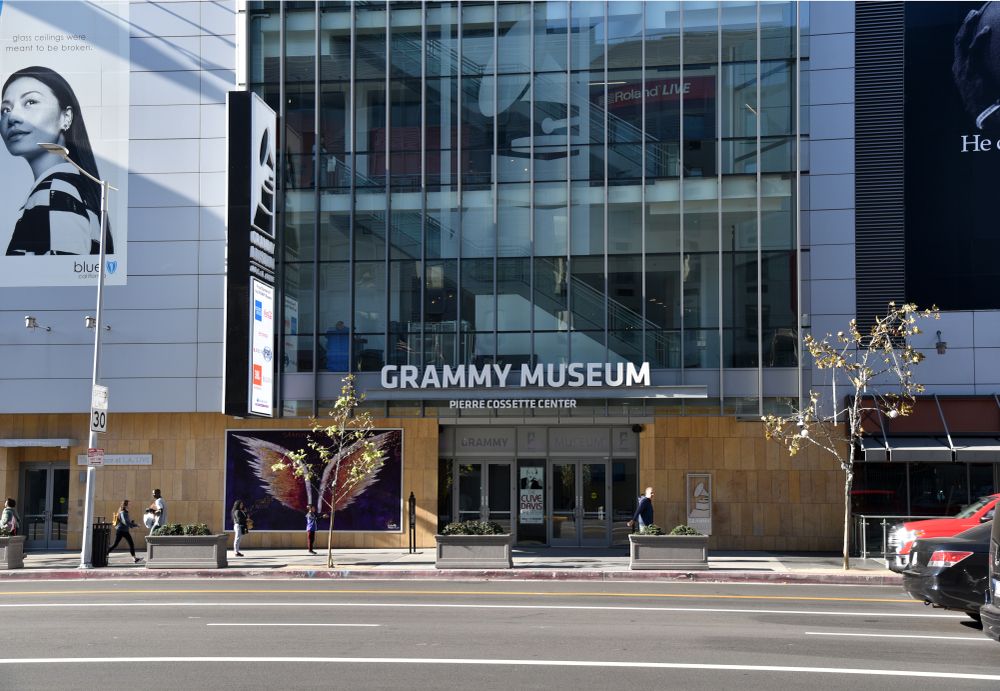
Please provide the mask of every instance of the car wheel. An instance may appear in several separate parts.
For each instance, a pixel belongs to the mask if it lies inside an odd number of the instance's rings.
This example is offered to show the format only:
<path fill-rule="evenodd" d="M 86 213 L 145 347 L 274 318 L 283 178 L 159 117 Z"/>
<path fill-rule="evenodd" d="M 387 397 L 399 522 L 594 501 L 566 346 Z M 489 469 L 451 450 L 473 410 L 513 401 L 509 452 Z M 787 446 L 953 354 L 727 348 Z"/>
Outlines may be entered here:
<path fill-rule="evenodd" d="M 977 611 L 967 611 L 966 613 L 970 618 L 979 623 L 981 623 L 981 614 Z"/>

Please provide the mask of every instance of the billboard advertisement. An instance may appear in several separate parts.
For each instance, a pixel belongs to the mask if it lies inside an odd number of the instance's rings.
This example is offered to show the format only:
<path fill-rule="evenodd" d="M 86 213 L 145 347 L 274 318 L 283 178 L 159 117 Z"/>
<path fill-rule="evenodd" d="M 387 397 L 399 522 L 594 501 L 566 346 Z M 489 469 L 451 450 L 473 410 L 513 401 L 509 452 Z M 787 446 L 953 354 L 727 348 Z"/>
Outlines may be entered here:
<path fill-rule="evenodd" d="M 306 507 L 311 504 L 319 506 L 320 519 L 318 529 L 327 531 L 330 499 L 329 480 L 336 463 L 322 464 L 317 453 L 307 447 L 314 434 L 308 430 L 231 430 L 226 432 L 225 530 L 233 530 L 230 508 L 236 500 L 243 500 L 253 522 L 253 531 L 304 531 Z M 402 524 L 402 430 L 374 430 L 371 437 L 385 455 L 385 462 L 369 481 L 360 484 L 350 494 L 337 493 L 335 531 L 400 532 Z M 308 450 L 305 461 L 315 479 L 311 481 L 295 477 L 290 470 L 273 472 L 272 465 L 283 460 L 290 451 Z M 340 478 L 350 473 L 355 457 L 350 446 L 342 454 Z M 320 486 L 325 488 L 320 502 Z"/>
<path fill-rule="evenodd" d="M 92 285 L 97 281 L 100 243 L 101 186 L 87 176 L 106 181 L 116 188 L 108 199 L 108 232 L 105 282 L 109 285 L 125 285 L 127 274 L 127 238 L 129 119 L 129 2 L 47 2 L 7 0 L 0 2 L 0 76 L 3 86 L 0 128 L 4 146 L 0 154 L 0 278 L 0 287 Z M 56 144 L 65 148 L 78 168 L 38 144 Z"/>
<path fill-rule="evenodd" d="M 274 288 L 256 279 L 251 279 L 252 293 L 251 317 L 252 333 L 252 351 L 250 361 L 250 412 L 255 415 L 272 416 L 274 381 Z"/>
<path fill-rule="evenodd" d="M 993 3 L 971 2 L 931 2 L 905 4 L 905 156 L 906 298 L 923 307 L 933 304 L 948 310 L 1000 308 L 1000 262 L 1000 234 L 992 204 L 1000 171 L 1000 6 Z"/>

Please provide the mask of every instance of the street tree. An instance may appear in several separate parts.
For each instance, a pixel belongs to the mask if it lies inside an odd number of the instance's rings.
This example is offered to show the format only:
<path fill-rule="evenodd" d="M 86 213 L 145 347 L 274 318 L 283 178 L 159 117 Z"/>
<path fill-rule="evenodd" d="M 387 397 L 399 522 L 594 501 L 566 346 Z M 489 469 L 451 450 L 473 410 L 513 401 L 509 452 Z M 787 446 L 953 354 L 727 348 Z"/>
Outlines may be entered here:
<path fill-rule="evenodd" d="M 335 517 L 338 510 L 345 508 L 373 482 L 386 460 L 384 446 L 386 435 L 374 435 L 374 422 L 369 411 L 359 409 L 366 396 L 356 392 L 354 375 L 349 375 L 343 379 L 341 391 L 330 412 L 329 424 L 322 424 L 317 420 L 312 421 L 306 449 L 293 450 L 270 468 L 276 473 L 289 473 L 310 485 L 317 500 L 317 511 L 329 517 L 327 553 L 327 567 L 332 568 L 334 564 L 332 548 Z"/>
<path fill-rule="evenodd" d="M 891 418 L 909 415 L 922 388 L 914 378 L 914 368 L 925 356 L 911 345 L 911 338 L 920 333 L 919 322 L 927 318 L 940 319 L 937 307 L 920 311 L 915 305 L 890 302 L 886 315 L 877 317 L 868 334 L 862 334 L 855 319 L 849 323 L 847 331 L 817 339 L 807 333 L 802 343 L 812 357 L 817 370 L 832 370 L 832 399 L 828 405 L 817 392 L 810 390 L 808 404 L 801 408 L 794 407 L 789 414 L 762 416 L 766 437 L 783 445 L 791 457 L 810 446 L 836 459 L 844 473 L 843 569 L 850 569 L 849 547 L 851 522 L 851 496 L 856 455 L 861 446 L 865 421 L 881 414 Z M 846 383 L 848 394 L 843 402 L 837 400 L 837 382 Z"/>

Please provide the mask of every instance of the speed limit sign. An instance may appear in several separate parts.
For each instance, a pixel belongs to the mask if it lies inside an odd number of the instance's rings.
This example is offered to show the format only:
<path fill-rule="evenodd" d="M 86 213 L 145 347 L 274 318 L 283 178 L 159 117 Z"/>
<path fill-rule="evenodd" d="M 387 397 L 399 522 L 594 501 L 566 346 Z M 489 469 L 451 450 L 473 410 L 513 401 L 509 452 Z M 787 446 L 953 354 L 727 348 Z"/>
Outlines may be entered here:
<path fill-rule="evenodd" d="M 91 408 L 90 416 L 91 414 L 90 430 L 94 432 L 103 433 L 107 432 L 107 411 L 97 408 Z"/>

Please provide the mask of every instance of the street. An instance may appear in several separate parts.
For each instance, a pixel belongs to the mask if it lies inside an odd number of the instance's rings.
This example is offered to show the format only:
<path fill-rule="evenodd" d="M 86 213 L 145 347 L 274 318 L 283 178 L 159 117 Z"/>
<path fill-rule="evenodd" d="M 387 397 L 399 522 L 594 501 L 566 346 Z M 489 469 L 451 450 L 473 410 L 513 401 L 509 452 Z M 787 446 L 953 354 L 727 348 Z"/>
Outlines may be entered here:
<path fill-rule="evenodd" d="M 384 688 L 579 689 L 584 688 L 771 689 L 798 686 L 814 689 L 991 689 L 1000 687 L 1000 650 L 965 615 L 923 607 L 894 587 L 685 583 L 488 582 L 484 583 L 187 580 L 88 582 L 6 582 L 0 593 L 0 615 L 6 639 L 0 664 L 0 689 L 187 689 Z"/>

